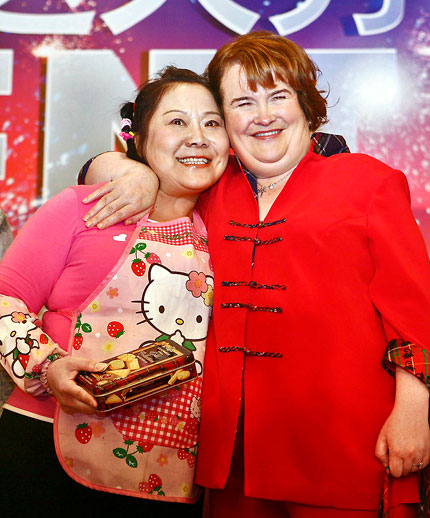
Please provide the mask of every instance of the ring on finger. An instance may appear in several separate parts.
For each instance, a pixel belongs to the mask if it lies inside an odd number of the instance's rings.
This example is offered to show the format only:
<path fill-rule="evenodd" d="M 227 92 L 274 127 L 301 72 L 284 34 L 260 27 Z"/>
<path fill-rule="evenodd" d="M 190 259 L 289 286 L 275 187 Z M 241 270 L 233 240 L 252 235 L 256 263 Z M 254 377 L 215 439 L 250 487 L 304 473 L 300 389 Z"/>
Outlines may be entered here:
<path fill-rule="evenodd" d="M 418 470 L 422 469 L 424 464 L 423 460 L 422 460 L 418 463 L 412 463 L 413 468 L 414 467 L 417 467 Z"/>

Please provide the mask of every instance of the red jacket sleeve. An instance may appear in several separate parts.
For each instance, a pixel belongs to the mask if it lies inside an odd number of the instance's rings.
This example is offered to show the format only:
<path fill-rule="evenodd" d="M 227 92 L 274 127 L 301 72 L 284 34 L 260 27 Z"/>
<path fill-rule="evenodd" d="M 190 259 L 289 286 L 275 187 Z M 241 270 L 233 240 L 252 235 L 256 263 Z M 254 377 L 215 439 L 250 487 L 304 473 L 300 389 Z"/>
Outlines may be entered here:
<path fill-rule="evenodd" d="M 394 362 L 406 368 L 410 365 L 410 350 L 420 351 L 421 361 L 430 349 L 430 262 L 423 238 L 410 208 L 410 197 L 406 177 L 400 171 L 396 171 L 385 179 L 376 191 L 370 205 L 368 217 L 369 246 L 375 269 L 374 276 L 370 286 L 370 297 L 376 308 L 380 313 L 389 345 L 384 362 Z M 392 350 L 401 348 L 404 342 L 413 344 L 412 348 L 405 344 L 406 358 L 399 362 L 400 354 L 393 354 Z M 414 374 L 418 375 L 422 371 L 417 370 Z"/>

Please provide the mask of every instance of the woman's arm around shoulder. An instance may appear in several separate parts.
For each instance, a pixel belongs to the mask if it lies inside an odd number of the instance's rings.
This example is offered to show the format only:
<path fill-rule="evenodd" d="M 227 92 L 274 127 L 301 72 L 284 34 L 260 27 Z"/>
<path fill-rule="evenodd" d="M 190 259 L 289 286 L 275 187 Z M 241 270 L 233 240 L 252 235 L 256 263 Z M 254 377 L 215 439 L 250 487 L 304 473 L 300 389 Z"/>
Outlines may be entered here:
<path fill-rule="evenodd" d="M 86 184 L 94 184 L 102 181 L 109 182 L 96 190 L 83 201 L 89 203 L 99 199 L 97 203 L 89 210 L 85 217 L 86 224 L 90 227 L 95 225 L 99 228 L 105 228 L 124 220 L 126 224 L 135 223 L 152 209 L 158 190 L 159 182 L 157 177 L 150 168 L 143 164 L 127 157 L 124 153 L 114 152 L 108 152 L 100 155 L 91 161 L 86 171 L 84 180 Z"/>

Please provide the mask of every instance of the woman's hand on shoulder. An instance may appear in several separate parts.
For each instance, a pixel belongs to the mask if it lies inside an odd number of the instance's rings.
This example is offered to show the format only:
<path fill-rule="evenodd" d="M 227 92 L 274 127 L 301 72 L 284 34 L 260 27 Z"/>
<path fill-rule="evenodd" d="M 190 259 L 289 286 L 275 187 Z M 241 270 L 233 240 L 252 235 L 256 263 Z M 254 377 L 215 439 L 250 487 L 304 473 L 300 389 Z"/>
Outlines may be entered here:
<path fill-rule="evenodd" d="M 397 382 L 396 401 L 392 411 L 382 427 L 377 440 L 375 451 L 375 455 L 385 467 L 389 466 L 390 472 L 394 477 L 405 476 L 429 465 L 430 443 L 430 432 L 428 420 L 428 408 L 429 402 L 428 389 L 413 375 L 397 367 L 396 378 Z"/>
<path fill-rule="evenodd" d="M 65 412 L 71 414 L 76 413 L 93 414 L 97 406 L 96 400 L 75 382 L 75 378 L 80 370 L 95 372 L 103 371 L 107 367 L 106 364 L 98 363 L 88 359 L 68 356 L 65 356 L 49 365 L 47 372 L 47 378 L 48 384 L 58 402 Z"/>
<path fill-rule="evenodd" d="M 84 203 L 90 203 L 98 199 L 97 203 L 91 208 L 84 218 L 88 227 L 96 226 L 100 228 L 105 228 L 123 221 L 127 224 L 135 223 L 152 209 L 158 192 L 159 184 L 158 178 L 152 170 L 144 164 L 128 158 L 123 153 L 103 153 L 96 158 L 91 165 L 87 174 L 86 183 L 96 183 L 102 181 L 109 181 L 104 185 L 96 190 L 84 199 Z"/>

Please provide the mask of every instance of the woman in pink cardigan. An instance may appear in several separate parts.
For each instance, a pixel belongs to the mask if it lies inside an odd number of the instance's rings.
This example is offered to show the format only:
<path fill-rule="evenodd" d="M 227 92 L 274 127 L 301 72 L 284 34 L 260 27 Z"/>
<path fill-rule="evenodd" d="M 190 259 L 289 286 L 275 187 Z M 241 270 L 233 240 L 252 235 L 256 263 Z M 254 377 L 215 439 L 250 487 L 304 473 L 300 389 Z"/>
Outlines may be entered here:
<path fill-rule="evenodd" d="M 143 86 L 134 102 L 127 103 L 122 110 L 122 136 L 127 140 L 130 156 L 149 165 L 158 174 L 159 190 L 151 218 L 145 217 L 129 227 L 119 223 L 103 231 L 85 226 L 83 200 L 95 187 L 80 186 L 70 187 L 43 205 L 25 225 L 0 264 L 0 361 L 18 387 L 7 403 L 0 422 L 1 490 L 11 517 L 36 514 L 61 515 L 66 507 L 72 515 L 90 511 L 110 515 L 124 513 L 149 515 L 186 513 L 197 518 L 201 514 L 200 489 L 193 484 L 198 442 L 202 376 L 159 396 L 143 399 L 103 417 L 95 414 L 96 400 L 73 381 L 79 370 L 102 372 L 106 367 L 102 360 L 137 349 L 142 343 L 168 338 L 193 351 L 196 361 L 203 365 L 207 329 L 213 301 L 213 277 L 204 224 L 194 208 L 200 193 L 214 184 L 227 166 L 228 142 L 221 113 L 204 79 L 191 71 L 168 67 L 161 75 Z M 52 420 L 54 424 L 55 454 L 52 438 Z M 36 316 L 45 307 L 41 321 Z"/>

